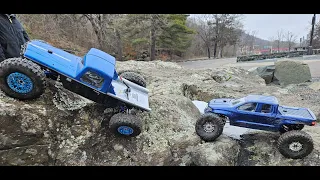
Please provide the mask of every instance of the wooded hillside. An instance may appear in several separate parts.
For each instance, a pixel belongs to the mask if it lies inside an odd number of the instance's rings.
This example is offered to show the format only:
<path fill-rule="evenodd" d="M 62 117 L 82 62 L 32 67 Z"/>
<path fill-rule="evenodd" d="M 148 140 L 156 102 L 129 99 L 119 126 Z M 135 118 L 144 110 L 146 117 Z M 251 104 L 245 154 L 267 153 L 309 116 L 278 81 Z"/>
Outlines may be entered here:
<path fill-rule="evenodd" d="M 205 57 L 228 57 L 237 55 L 237 51 L 241 45 L 251 46 L 258 39 L 253 35 L 250 41 L 246 41 L 244 37 L 249 35 L 242 30 L 241 15 L 235 14 L 204 14 L 198 15 L 170 14 L 21 14 L 17 16 L 21 21 L 32 39 L 41 39 L 47 41 L 55 46 L 66 49 L 75 50 L 77 55 L 84 55 L 88 49 L 95 47 L 115 56 L 119 60 L 153 60 L 157 59 L 166 60 L 176 60 L 188 58 Z"/>

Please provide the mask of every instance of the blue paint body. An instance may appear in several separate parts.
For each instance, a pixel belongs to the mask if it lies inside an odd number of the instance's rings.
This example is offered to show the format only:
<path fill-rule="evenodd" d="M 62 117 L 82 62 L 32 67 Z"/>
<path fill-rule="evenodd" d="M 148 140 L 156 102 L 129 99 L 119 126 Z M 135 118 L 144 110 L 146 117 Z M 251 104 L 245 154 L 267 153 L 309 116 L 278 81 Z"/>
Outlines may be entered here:
<path fill-rule="evenodd" d="M 253 95 L 249 95 L 245 97 L 238 99 L 214 99 L 209 102 L 208 106 L 205 110 L 205 113 L 214 113 L 223 115 L 229 117 L 230 125 L 244 127 L 253 129 L 257 129 L 271 131 L 279 131 L 282 125 L 299 124 L 310 125 L 314 125 L 316 118 L 314 114 L 310 109 L 306 108 L 288 107 L 284 106 L 280 106 L 276 97 L 271 96 Z M 243 107 L 248 103 L 256 103 L 255 107 L 252 111 L 242 110 L 241 107 Z M 270 113 L 266 113 L 262 112 L 262 108 L 264 104 L 268 104 L 271 108 Z"/>
<path fill-rule="evenodd" d="M 55 71 L 60 74 L 84 84 L 100 92 L 105 93 L 111 92 L 109 93 L 115 94 L 112 86 L 111 85 L 112 80 L 118 79 L 118 75 L 115 69 L 115 58 L 112 56 L 100 50 L 93 48 L 83 57 L 79 57 L 40 41 L 34 40 L 29 42 L 24 53 L 25 57 L 39 64 Z M 80 79 L 87 71 L 93 72 L 99 75 L 104 79 L 103 83 L 101 87 L 96 87 L 91 85 L 84 82 Z"/>

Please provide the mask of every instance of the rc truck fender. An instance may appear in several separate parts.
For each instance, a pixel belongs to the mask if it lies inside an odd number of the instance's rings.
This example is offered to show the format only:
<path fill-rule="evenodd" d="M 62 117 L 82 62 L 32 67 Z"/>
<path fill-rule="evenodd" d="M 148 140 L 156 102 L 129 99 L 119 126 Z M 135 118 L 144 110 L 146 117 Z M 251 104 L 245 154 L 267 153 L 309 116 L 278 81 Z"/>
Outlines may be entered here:
<path fill-rule="evenodd" d="M 213 113 L 218 114 L 220 114 L 228 117 L 229 119 L 232 115 L 232 112 L 221 110 L 213 110 Z"/>

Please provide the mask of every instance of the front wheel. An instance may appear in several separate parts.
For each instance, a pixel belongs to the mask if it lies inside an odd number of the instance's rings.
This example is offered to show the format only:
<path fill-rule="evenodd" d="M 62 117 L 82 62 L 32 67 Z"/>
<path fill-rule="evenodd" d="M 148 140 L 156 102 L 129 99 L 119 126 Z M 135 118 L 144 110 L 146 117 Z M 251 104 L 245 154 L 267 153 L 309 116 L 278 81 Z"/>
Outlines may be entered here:
<path fill-rule="evenodd" d="M 36 64 L 26 59 L 20 58 L 10 58 L 5 60 L 0 63 L 0 87 L 3 92 L 9 96 L 20 100 L 35 99 L 43 94 L 45 87 L 45 76 L 39 65 Z"/>
<path fill-rule="evenodd" d="M 122 113 L 118 113 L 114 115 L 113 115 L 110 120 L 109 123 L 109 127 L 114 134 L 122 136 L 133 137 L 137 136 L 141 133 L 142 129 L 142 123 L 140 119 L 135 115 Z"/>
<path fill-rule="evenodd" d="M 293 130 L 292 131 L 284 132 L 286 133 L 282 134 L 278 140 L 278 149 L 279 151 L 284 157 L 294 159 L 300 159 L 305 157 L 309 155 L 312 151 L 314 147 L 313 142 L 313 141 L 310 135 L 305 132 L 301 131 Z"/>
<path fill-rule="evenodd" d="M 197 135 L 203 140 L 209 142 L 213 141 L 221 135 L 223 131 L 224 126 L 224 122 L 223 119 L 216 114 L 210 113 L 208 113 L 203 115 L 197 120 L 195 128 Z"/>

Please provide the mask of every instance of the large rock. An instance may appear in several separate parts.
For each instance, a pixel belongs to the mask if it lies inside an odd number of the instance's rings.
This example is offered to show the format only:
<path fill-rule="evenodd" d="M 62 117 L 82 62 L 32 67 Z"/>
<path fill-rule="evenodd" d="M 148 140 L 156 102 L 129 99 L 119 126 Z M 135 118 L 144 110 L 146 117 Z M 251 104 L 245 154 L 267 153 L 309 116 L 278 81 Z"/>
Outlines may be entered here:
<path fill-rule="evenodd" d="M 315 82 L 310 85 L 309 86 L 310 88 L 316 91 L 319 91 L 320 89 L 320 82 Z"/>
<path fill-rule="evenodd" d="M 124 64 L 117 62 L 117 68 L 119 71 L 134 70 L 140 73 L 145 77 L 148 84 L 147 88 L 151 91 L 150 96 L 171 94 L 182 95 L 192 100 L 210 101 L 213 98 L 235 98 L 241 96 L 246 92 L 249 93 L 258 91 L 258 93 L 263 94 L 266 86 L 264 79 L 250 75 L 247 70 L 233 67 L 210 69 L 200 69 L 202 70 L 187 69 L 183 68 L 175 63 L 164 62 L 160 61 L 148 62 L 142 62 L 128 61 Z"/>
<path fill-rule="evenodd" d="M 289 61 L 285 60 L 287 61 L 277 61 L 275 64 L 275 70 L 274 75 L 279 81 L 280 85 L 285 86 L 290 84 L 294 84 L 303 83 L 311 80 L 311 76 L 310 69 L 308 65 L 297 61 Z"/>
<path fill-rule="evenodd" d="M 237 164 L 238 154 L 240 151 L 240 146 L 237 141 L 225 136 L 226 135 L 222 135 L 213 142 L 200 144 L 196 146 L 191 150 L 190 149 L 191 159 L 191 163 L 192 165 L 201 166 L 234 166 Z"/>
<path fill-rule="evenodd" d="M 155 165 L 173 165 L 186 164 L 190 161 L 185 157 L 189 146 L 199 145 L 200 139 L 195 133 L 194 126 L 196 119 L 200 116 L 200 112 L 198 110 L 188 98 L 182 96 L 164 95 L 156 95 L 150 98 L 150 105 L 153 112 L 138 114 L 143 120 L 144 124 L 143 132 L 137 138 L 123 138 L 117 137 L 112 134 L 106 129 L 95 135 L 85 146 L 86 158 L 85 165 Z M 65 159 L 63 164 L 72 165 L 73 160 L 81 158 L 83 153 L 79 152 Z"/>
<path fill-rule="evenodd" d="M 265 66 L 259 67 L 249 70 L 247 71 L 249 71 L 251 75 L 257 75 L 264 79 L 266 83 L 267 84 L 271 84 L 269 83 L 273 82 L 275 67 L 275 65 L 268 65 L 270 66 Z"/>
<path fill-rule="evenodd" d="M 103 112 L 104 108 L 72 93 L 66 90 L 60 88 L 61 86 L 57 84 L 50 84 L 45 94 L 36 100 L 30 101 L 20 101 L 7 97 L 1 92 L 0 107 L 0 165 L 52 165 L 70 155 L 90 137 L 100 125 L 99 121 L 103 121 Z M 70 104 L 75 106 L 70 110 L 66 109 L 62 104 Z"/>

